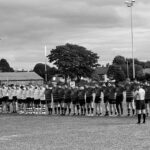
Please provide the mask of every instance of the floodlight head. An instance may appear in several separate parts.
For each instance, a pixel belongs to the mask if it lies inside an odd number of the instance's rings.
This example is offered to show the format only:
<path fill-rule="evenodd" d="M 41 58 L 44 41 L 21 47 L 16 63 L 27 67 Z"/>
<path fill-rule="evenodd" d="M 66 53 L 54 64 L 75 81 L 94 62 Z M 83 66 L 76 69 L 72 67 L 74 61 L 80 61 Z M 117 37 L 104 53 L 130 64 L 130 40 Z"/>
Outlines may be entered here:
<path fill-rule="evenodd" d="M 136 0 L 132 0 L 132 3 L 136 2 L 134 1 Z"/>

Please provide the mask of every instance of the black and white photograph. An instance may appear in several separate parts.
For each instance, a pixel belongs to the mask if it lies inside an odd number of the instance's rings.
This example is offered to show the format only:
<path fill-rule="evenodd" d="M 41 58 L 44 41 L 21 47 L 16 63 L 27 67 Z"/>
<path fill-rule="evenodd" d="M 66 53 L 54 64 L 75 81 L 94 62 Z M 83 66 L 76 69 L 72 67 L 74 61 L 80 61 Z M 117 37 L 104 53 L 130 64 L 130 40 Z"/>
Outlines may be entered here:
<path fill-rule="evenodd" d="M 150 150 L 150 0 L 0 0 L 0 150 Z"/>

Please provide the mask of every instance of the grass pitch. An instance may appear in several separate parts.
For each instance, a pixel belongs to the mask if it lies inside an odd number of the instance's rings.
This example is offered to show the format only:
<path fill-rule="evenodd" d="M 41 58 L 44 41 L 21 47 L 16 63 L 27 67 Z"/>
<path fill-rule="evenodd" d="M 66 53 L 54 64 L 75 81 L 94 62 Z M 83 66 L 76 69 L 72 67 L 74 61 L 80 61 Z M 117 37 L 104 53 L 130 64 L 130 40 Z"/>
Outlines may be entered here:
<path fill-rule="evenodd" d="M 136 125 L 137 120 L 136 117 L 121 117 L 123 118 L 115 117 L 71 117 L 63 116 L 65 117 L 57 116 L 44 116 L 6 115 L 0 115 L 0 150 L 139 150 L 150 150 L 150 122 L 148 119 L 146 124 Z"/>

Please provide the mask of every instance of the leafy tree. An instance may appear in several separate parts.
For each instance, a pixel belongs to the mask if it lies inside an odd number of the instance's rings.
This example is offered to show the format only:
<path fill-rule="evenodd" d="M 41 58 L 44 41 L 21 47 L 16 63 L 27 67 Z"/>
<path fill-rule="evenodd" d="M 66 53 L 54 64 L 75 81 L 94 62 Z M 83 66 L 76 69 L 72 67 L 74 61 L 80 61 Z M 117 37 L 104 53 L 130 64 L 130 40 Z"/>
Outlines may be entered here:
<path fill-rule="evenodd" d="M 120 65 L 127 63 L 126 62 L 125 58 L 122 56 L 116 56 L 113 61 L 113 64 Z"/>
<path fill-rule="evenodd" d="M 135 64 L 135 75 L 136 79 L 140 79 L 143 75 L 144 77 L 143 70 L 143 69 L 141 65 L 139 65 Z M 129 67 L 130 78 L 132 79 L 133 77 L 133 66 L 131 63 Z"/>
<path fill-rule="evenodd" d="M 145 64 L 145 68 L 150 68 L 150 61 L 147 61 Z"/>
<path fill-rule="evenodd" d="M 0 62 L 0 70 L 3 72 L 14 72 L 14 69 L 11 67 L 10 66 L 6 59 L 1 59 Z"/>
<path fill-rule="evenodd" d="M 82 77 L 91 77 L 92 74 L 95 68 L 95 67 L 99 66 L 98 61 L 99 58 L 96 53 L 94 53 L 84 47 L 77 45 L 69 44 L 65 44 L 67 45 L 58 46 L 54 49 L 52 49 L 50 54 L 48 56 L 49 62 L 53 62 L 57 67 L 58 69 L 65 78 L 66 79 L 69 77 L 73 79 L 74 78 L 76 78 L 79 82 L 81 78 Z"/>
<path fill-rule="evenodd" d="M 43 78 L 45 79 L 45 74 L 47 74 L 47 76 L 48 82 L 56 73 L 57 75 L 58 71 L 57 69 L 53 67 L 51 68 L 50 66 L 46 65 L 47 71 L 46 73 L 45 70 L 45 64 L 39 63 L 37 64 L 36 64 L 33 70 L 35 72 Z"/>

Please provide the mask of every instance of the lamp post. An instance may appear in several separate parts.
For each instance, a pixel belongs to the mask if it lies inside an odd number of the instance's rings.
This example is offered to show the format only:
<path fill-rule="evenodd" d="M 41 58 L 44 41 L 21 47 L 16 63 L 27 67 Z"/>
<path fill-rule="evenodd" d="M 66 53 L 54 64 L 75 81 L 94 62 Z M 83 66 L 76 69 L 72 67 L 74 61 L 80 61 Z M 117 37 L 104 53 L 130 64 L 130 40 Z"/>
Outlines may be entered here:
<path fill-rule="evenodd" d="M 133 64 L 132 62 L 133 66 L 133 79 L 135 79 L 135 67 L 134 54 L 134 43 L 133 30 L 133 16 L 132 18 L 133 14 L 132 9 L 133 4 L 134 6 L 135 0 L 128 0 L 130 1 L 125 1 L 125 5 L 126 3 L 127 7 L 130 7 L 131 23 L 131 42 L 132 52 L 132 56 Z"/>

